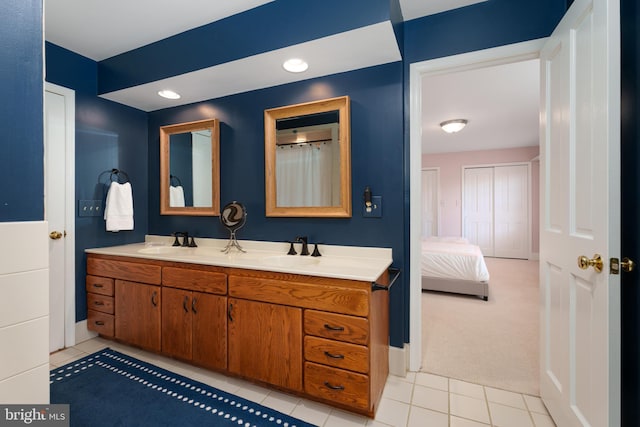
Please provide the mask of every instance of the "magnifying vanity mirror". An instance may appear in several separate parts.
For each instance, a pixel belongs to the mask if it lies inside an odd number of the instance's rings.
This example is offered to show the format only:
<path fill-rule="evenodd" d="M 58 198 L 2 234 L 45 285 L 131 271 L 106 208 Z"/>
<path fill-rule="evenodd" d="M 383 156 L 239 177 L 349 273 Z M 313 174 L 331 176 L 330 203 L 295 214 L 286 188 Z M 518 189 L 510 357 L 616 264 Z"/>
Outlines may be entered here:
<path fill-rule="evenodd" d="M 219 121 L 215 119 L 203 120 L 160 127 L 160 215 L 216 216 L 220 214 L 219 195 L 220 191 L 219 172 Z"/>
<path fill-rule="evenodd" d="M 265 110 L 265 167 L 266 217 L 351 217 L 350 114 L 349 98 L 346 96 L 335 98 Z"/>
<path fill-rule="evenodd" d="M 247 252 L 238 244 L 236 236 L 236 231 L 244 225 L 246 221 L 246 209 L 243 204 L 236 201 L 226 204 L 222 210 L 220 217 L 220 220 L 224 227 L 230 231 L 230 240 L 222 252 L 229 253 L 234 247 L 243 252 Z"/>

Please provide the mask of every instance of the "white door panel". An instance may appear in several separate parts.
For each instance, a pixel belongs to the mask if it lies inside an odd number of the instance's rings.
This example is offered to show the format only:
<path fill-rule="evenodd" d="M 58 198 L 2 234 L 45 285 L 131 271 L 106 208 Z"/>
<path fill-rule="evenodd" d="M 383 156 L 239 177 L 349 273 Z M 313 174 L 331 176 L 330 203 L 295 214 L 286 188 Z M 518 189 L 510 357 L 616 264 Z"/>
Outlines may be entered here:
<path fill-rule="evenodd" d="M 65 99 L 62 95 L 47 91 L 45 91 L 45 157 L 47 161 L 45 169 L 45 217 L 49 226 L 49 232 L 65 233 L 65 149 Z M 65 348 L 65 288 L 64 284 L 65 268 L 65 237 L 49 241 L 49 262 L 50 286 L 49 295 L 50 331 L 49 348 L 50 352 Z"/>
<path fill-rule="evenodd" d="M 525 259 L 529 257 L 529 177 L 528 165 L 510 165 L 508 166 L 496 166 L 494 170 L 494 225 L 495 229 L 494 238 L 494 253 L 495 257 L 519 258 Z"/>
<path fill-rule="evenodd" d="M 439 235 L 439 204 L 439 171 L 436 169 L 426 169 L 422 171 L 422 180 L 421 184 L 422 192 L 422 238 Z"/>
<path fill-rule="evenodd" d="M 576 0 L 550 38 L 541 54 L 541 231 L 540 235 L 541 363 L 540 379 L 541 396 L 558 426 L 612 426 L 620 424 L 620 326 L 619 313 L 620 309 L 619 276 L 609 275 L 609 257 L 619 257 L 619 122 L 619 3 L 614 0 L 591 1 Z M 600 274 L 592 268 L 581 270 L 576 260 L 581 254 L 590 258 L 600 253 L 605 269 Z"/>
<path fill-rule="evenodd" d="M 494 189 L 493 182 L 493 167 L 485 168 L 469 168 L 464 170 L 464 236 L 473 244 L 479 246 L 485 256 L 493 256 L 494 252 L 493 205 L 493 193 Z"/>

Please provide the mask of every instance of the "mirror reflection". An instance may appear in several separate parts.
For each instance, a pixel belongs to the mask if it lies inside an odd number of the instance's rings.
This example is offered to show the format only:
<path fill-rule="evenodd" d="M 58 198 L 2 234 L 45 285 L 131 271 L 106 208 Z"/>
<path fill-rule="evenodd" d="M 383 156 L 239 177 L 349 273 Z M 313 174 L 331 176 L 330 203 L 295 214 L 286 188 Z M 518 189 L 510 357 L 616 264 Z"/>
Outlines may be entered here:
<path fill-rule="evenodd" d="M 160 127 L 161 151 L 161 215 L 219 215 L 219 125 L 217 120 L 212 119 Z"/>
<path fill-rule="evenodd" d="M 276 206 L 303 207 L 340 206 L 340 158 L 339 111 L 336 110 L 324 113 L 276 120 Z"/>
<path fill-rule="evenodd" d="M 212 173 L 210 160 L 212 155 L 211 132 L 210 128 L 197 131 L 173 134 L 169 138 L 169 149 L 170 157 L 169 166 L 170 176 L 169 201 L 170 207 L 212 207 Z"/>
<path fill-rule="evenodd" d="M 265 110 L 265 148 L 266 216 L 346 217 L 351 216 L 350 148 L 349 105 L 348 96 L 331 99 Z"/>

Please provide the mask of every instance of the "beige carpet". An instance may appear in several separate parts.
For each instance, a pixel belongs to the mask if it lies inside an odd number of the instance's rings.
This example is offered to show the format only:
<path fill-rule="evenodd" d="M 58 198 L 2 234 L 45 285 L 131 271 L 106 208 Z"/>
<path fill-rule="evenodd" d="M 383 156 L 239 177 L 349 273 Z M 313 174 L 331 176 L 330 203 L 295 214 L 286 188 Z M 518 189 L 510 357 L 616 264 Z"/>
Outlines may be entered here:
<path fill-rule="evenodd" d="M 485 302 L 476 297 L 424 291 L 422 295 L 423 339 L 423 356 L 422 371 L 506 390 L 539 396 L 539 348 L 538 261 L 485 258 L 490 275 L 489 301 Z"/>

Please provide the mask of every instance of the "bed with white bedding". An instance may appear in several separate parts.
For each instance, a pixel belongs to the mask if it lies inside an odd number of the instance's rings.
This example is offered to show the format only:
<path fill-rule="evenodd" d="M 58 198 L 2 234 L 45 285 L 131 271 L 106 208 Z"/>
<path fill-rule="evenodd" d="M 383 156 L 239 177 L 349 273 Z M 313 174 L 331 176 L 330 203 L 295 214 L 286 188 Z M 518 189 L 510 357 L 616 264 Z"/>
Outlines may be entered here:
<path fill-rule="evenodd" d="M 422 244 L 421 263 L 422 289 L 472 295 L 476 295 L 488 301 L 488 290 L 489 274 L 481 251 L 478 246 L 470 244 L 466 239 L 458 237 L 431 237 L 423 239 Z"/>

